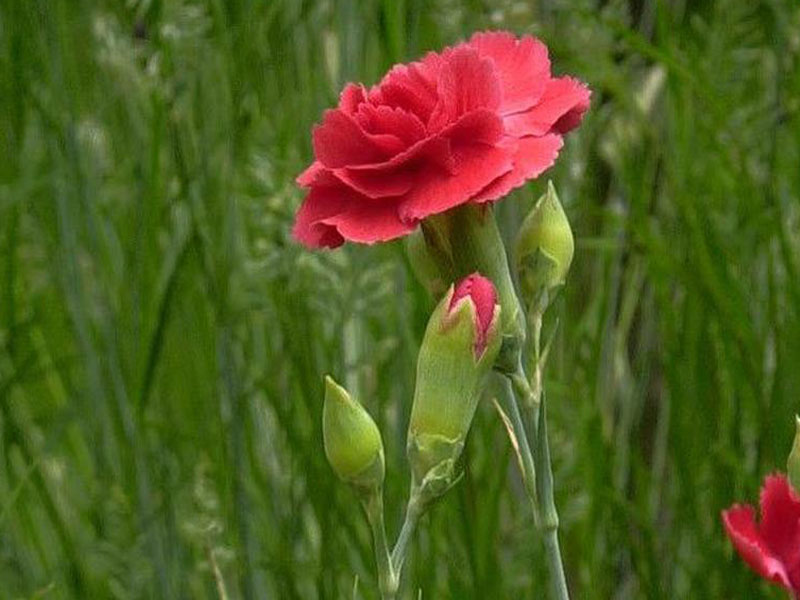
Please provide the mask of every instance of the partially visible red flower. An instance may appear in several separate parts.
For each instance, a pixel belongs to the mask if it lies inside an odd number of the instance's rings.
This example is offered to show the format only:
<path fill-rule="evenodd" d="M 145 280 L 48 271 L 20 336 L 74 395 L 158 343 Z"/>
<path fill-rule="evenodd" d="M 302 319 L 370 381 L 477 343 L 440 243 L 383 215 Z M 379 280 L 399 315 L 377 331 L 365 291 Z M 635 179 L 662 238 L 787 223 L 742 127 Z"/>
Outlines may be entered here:
<path fill-rule="evenodd" d="M 800 498 L 792 488 L 784 475 L 776 474 L 766 478 L 760 497 L 761 523 L 756 524 L 753 507 L 748 505 L 735 505 L 721 513 L 726 531 L 740 555 L 756 573 L 792 591 L 795 598 L 800 598 Z"/>
<path fill-rule="evenodd" d="M 322 122 L 313 129 L 314 162 L 296 180 L 309 191 L 296 216 L 293 236 L 309 247 L 337 247 L 346 240 L 365 243 L 390 240 L 410 233 L 421 219 L 469 202 L 484 203 L 496 200 L 551 167 L 563 143 L 562 135 L 578 125 L 589 105 L 590 90 L 572 77 L 552 77 L 546 45 L 529 35 L 519 39 L 507 32 L 476 33 L 468 42 L 426 56 L 418 62 L 395 65 L 381 81 L 369 90 L 359 84 L 347 84 L 336 109 L 325 111 Z"/>

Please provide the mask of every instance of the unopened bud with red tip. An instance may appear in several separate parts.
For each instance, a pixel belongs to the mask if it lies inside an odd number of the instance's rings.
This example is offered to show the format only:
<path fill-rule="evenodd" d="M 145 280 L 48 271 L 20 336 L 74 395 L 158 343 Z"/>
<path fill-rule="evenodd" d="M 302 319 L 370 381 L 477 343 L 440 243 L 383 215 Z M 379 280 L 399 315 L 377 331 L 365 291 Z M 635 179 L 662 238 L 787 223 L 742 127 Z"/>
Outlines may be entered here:
<path fill-rule="evenodd" d="M 495 315 L 500 309 L 497 293 L 491 281 L 476 272 L 461 281 L 455 288 L 448 307 L 448 318 L 457 312 L 459 304 L 470 306 L 474 309 L 473 322 L 475 333 L 474 353 L 477 361 L 482 357 L 486 349 L 489 335 Z"/>
<path fill-rule="evenodd" d="M 415 484 L 419 486 L 429 485 L 431 498 L 444 491 L 454 480 L 456 461 L 460 454 L 485 384 L 486 377 L 491 370 L 501 344 L 502 334 L 498 296 L 492 281 L 476 273 L 462 280 L 455 288 L 451 287 L 434 311 L 429 321 L 418 357 L 416 388 L 409 427 L 408 452 Z"/>
<path fill-rule="evenodd" d="M 364 488 L 376 488 L 382 485 L 385 473 L 383 444 L 379 429 L 368 413 L 357 401 L 353 400 L 347 390 L 337 384 L 330 376 L 325 376 L 325 398 L 323 410 L 323 433 L 325 453 L 332 468 L 343 481 Z"/>

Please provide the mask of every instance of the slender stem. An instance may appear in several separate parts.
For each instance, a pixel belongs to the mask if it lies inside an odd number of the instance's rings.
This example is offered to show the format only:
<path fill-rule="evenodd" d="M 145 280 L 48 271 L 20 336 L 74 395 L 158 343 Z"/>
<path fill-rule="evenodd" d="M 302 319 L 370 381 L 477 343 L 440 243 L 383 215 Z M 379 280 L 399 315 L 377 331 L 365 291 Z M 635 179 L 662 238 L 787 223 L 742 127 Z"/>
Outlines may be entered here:
<path fill-rule="evenodd" d="M 372 533 L 377 566 L 380 592 L 383 600 L 394 600 L 399 586 L 398 577 L 395 573 L 389 551 L 385 528 L 382 491 L 376 488 L 367 491 L 362 499 L 363 504 L 370 526 Z"/>
<path fill-rule="evenodd" d="M 512 385 L 511 378 L 506 378 L 504 389 L 505 402 L 511 420 L 512 428 L 517 439 L 523 470 L 523 476 L 526 492 L 530 500 L 536 528 L 543 534 L 554 599 L 570 600 L 558 541 L 558 518 L 555 506 L 552 487 L 552 477 L 546 438 L 547 434 L 546 426 L 542 424 L 531 436 L 538 450 L 532 454 L 514 391 L 518 388 Z"/>
<path fill-rule="evenodd" d="M 409 499 L 403 524 L 394 548 L 391 555 L 391 562 L 398 579 L 402 570 L 411 537 L 415 529 L 420 516 L 423 511 L 412 489 Z"/>
<path fill-rule="evenodd" d="M 546 402 L 543 397 L 538 416 L 538 438 L 534 453 L 534 458 L 537 471 L 538 508 L 540 517 L 539 528 L 543 532 L 554 597 L 563 600 L 567 600 L 569 596 L 558 541 L 558 533 L 559 519 L 555 503 L 553 489 L 553 480 L 550 456 L 546 416 Z"/>
<path fill-rule="evenodd" d="M 534 371 L 540 371 L 541 345 L 541 335 L 543 316 L 547 300 L 546 296 L 539 301 L 539 308 L 535 309 L 529 316 L 529 320 L 532 336 L 533 364 L 532 366 Z"/>
<path fill-rule="evenodd" d="M 503 402 L 510 418 L 513 431 L 516 438 L 521 460 L 523 483 L 531 505 L 535 521 L 538 529 L 539 514 L 537 502 L 535 467 L 526 431 L 511 382 L 508 378 L 504 378 L 503 391 Z"/>
<path fill-rule="evenodd" d="M 542 318 L 548 302 L 545 295 L 529 316 L 532 334 L 532 380 L 526 373 L 520 356 L 516 372 L 506 375 L 505 393 L 513 430 L 517 438 L 524 473 L 525 487 L 531 502 L 534 519 L 537 528 L 543 536 L 554 597 L 558 600 L 570 600 L 558 540 L 558 518 L 553 491 L 552 471 L 546 422 L 546 412 L 543 401 L 543 374 L 544 362 L 541 351 L 541 338 Z M 520 414 L 518 401 L 525 406 L 525 421 Z"/>
<path fill-rule="evenodd" d="M 511 374 L 507 376 L 512 384 L 514 393 L 521 401 L 525 409 L 524 417 L 524 421 L 530 433 L 531 441 L 535 442 L 538 425 L 538 419 L 540 400 L 541 395 L 540 388 L 534 389 L 529 382 L 520 363 L 517 372 Z"/>
<path fill-rule="evenodd" d="M 534 430 L 538 424 L 538 416 L 543 386 L 543 377 L 544 363 L 541 352 L 541 336 L 543 313 L 546 307 L 546 296 L 537 303 L 538 308 L 533 310 L 528 317 L 531 333 L 531 345 L 532 351 L 531 362 L 529 367 L 532 374 L 530 379 L 526 374 L 521 355 L 518 358 L 516 371 L 510 375 L 517 395 L 521 397 L 526 407 L 533 418 Z"/>
<path fill-rule="evenodd" d="M 559 545 L 557 528 L 546 530 L 544 539 L 549 569 L 551 576 L 551 583 L 553 590 L 554 597 L 560 599 L 569 599 L 569 595 L 564 572 Z"/>

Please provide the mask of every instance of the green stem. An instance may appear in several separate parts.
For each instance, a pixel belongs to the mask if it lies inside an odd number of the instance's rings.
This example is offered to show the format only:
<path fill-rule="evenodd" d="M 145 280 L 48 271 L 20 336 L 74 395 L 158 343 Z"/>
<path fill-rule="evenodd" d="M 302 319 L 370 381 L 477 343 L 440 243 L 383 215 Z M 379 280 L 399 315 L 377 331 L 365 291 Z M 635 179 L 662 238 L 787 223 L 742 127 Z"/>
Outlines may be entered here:
<path fill-rule="evenodd" d="M 543 313 L 547 303 L 544 299 L 529 316 L 532 335 L 532 380 L 526 373 L 520 356 L 515 372 L 506 374 L 505 395 L 509 397 L 507 403 L 513 429 L 519 446 L 526 491 L 531 502 L 535 525 L 543 536 L 554 597 L 558 600 L 569 600 L 569 595 L 558 540 L 558 516 L 554 500 L 551 463 L 546 423 L 546 411 L 543 404 L 543 373 L 544 363 L 541 351 L 541 330 Z M 525 407 L 525 419 L 520 415 L 519 402 Z"/>
<path fill-rule="evenodd" d="M 554 597 L 560 599 L 569 600 L 569 595 L 564 572 L 559 545 L 557 527 L 557 528 L 546 530 L 544 539 L 549 569 L 551 576 L 551 582 Z"/>
<path fill-rule="evenodd" d="M 526 431 L 510 379 L 504 377 L 503 393 L 503 404 L 510 418 L 513 432 L 517 442 L 522 469 L 523 483 L 531 504 L 534 520 L 538 529 L 539 515 L 537 500 L 535 467 Z"/>
<path fill-rule="evenodd" d="M 398 580 L 404 564 L 410 540 L 422 512 L 422 508 L 419 503 L 413 489 L 408 502 L 404 521 L 394 548 L 391 555 L 391 561 Z"/>
<path fill-rule="evenodd" d="M 558 600 L 570 600 L 557 536 L 559 522 L 553 494 L 552 476 L 544 408 L 539 397 L 535 401 L 536 412 L 531 415 L 533 427 L 529 427 L 530 439 L 534 446 L 534 452 L 531 452 L 530 444 L 518 405 L 518 397 L 528 400 L 536 397 L 520 367 L 520 372 L 506 377 L 505 392 L 506 402 L 514 433 L 517 439 L 523 470 L 525 488 L 531 502 L 535 525 L 543 536 L 554 597 Z"/>
<path fill-rule="evenodd" d="M 380 594 L 383 600 L 393 600 L 396 596 L 399 585 L 398 577 L 392 565 L 392 561 L 389 551 L 385 528 L 383 498 L 381 489 L 376 488 L 366 491 L 362 501 L 372 533 L 378 574 Z"/>
<path fill-rule="evenodd" d="M 543 534 L 554 597 L 560 600 L 568 600 L 569 596 L 559 547 L 558 536 L 559 519 L 555 503 L 553 489 L 553 481 L 546 418 L 546 401 L 543 396 L 539 409 L 537 433 L 538 437 L 534 453 L 534 460 L 537 471 L 536 487 L 539 493 L 538 504 L 540 520 L 539 529 Z"/>
<path fill-rule="evenodd" d="M 535 443 L 537 428 L 538 430 L 538 418 L 541 394 L 540 388 L 531 387 L 520 363 L 517 372 L 507 375 L 513 387 L 513 392 L 521 401 L 525 410 L 524 417 L 527 428 L 530 433 L 531 440 Z"/>

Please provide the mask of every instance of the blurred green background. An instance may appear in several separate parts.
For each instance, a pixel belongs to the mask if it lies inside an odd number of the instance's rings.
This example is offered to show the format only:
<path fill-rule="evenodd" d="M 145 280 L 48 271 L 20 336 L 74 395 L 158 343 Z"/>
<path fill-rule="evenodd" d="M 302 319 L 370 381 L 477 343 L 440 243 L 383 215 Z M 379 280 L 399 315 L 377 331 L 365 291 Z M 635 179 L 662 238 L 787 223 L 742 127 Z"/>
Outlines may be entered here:
<path fill-rule="evenodd" d="M 800 7 L 795 0 L 270 0 L 1 0 L 0 5 L 0 598 L 217 598 L 222 584 L 231 598 L 351 598 L 377 597 L 370 535 L 352 492 L 337 482 L 321 450 L 322 375 L 329 372 L 355 392 L 379 422 L 387 449 L 387 518 L 390 538 L 397 534 L 409 481 L 404 449 L 416 353 L 432 303 L 411 276 L 401 243 L 310 253 L 291 241 L 289 231 L 301 194 L 292 181 L 311 159 L 310 128 L 348 80 L 375 83 L 388 67 L 491 27 L 534 33 L 549 45 L 555 73 L 577 74 L 594 90 L 592 109 L 548 174 L 499 203 L 498 216 L 508 238 L 549 177 L 555 181 L 579 240 L 570 280 L 553 312 L 561 322 L 547 381 L 552 447 L 567 574 L 575 598 L 784 598 L 745 568 L 724 535 L 718 512 L 736 500 L 755 502 L 763 475 L 784 468 L 800 400 Z M 404 576 L 404 598 L 544 598 L 547 575 L 506 436 L 488 401 L 479 410 L 466 452 L 464 479 L 421 523 Z"/>

